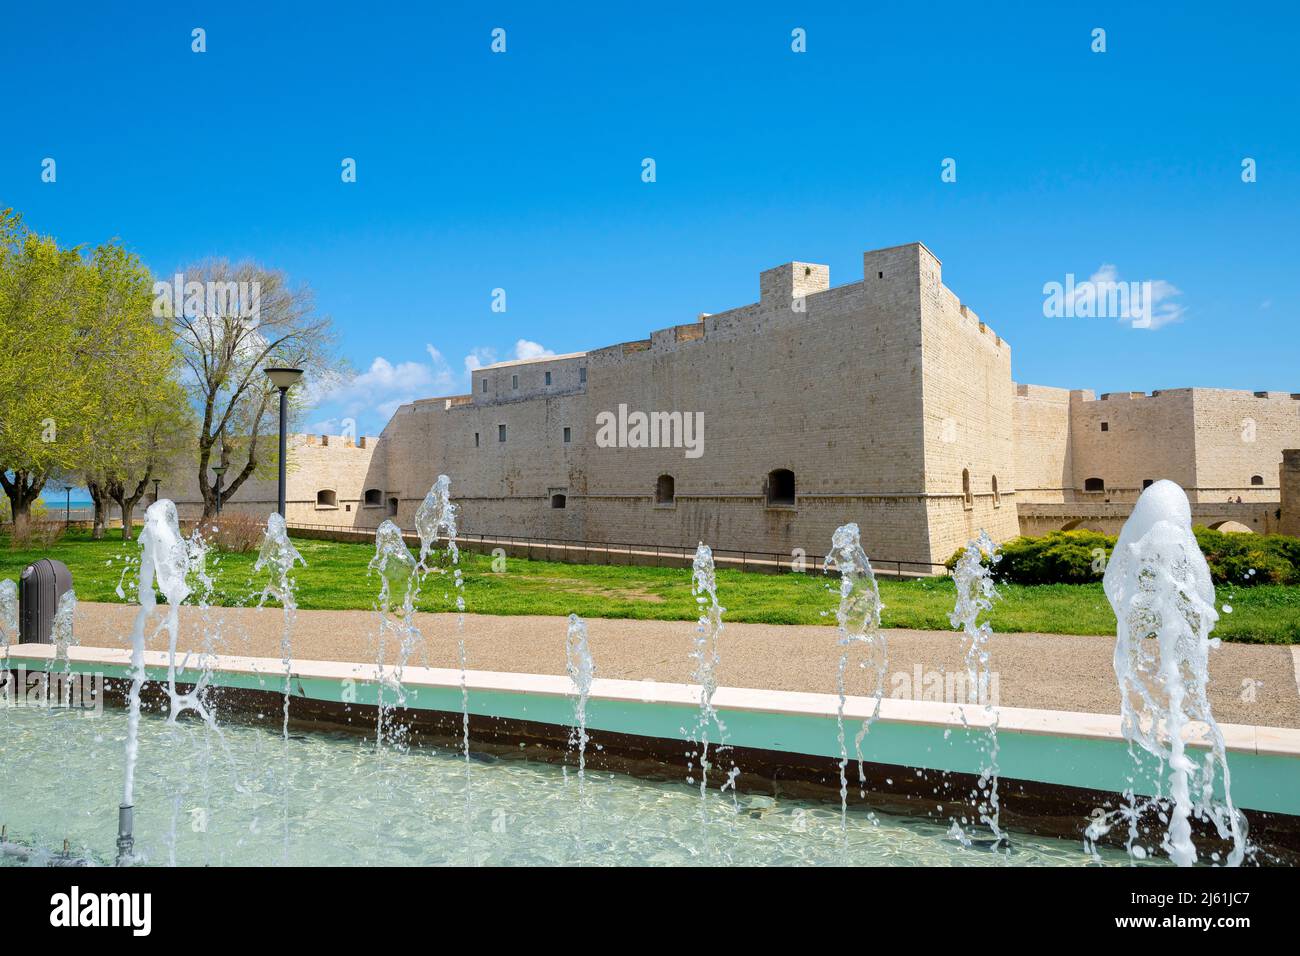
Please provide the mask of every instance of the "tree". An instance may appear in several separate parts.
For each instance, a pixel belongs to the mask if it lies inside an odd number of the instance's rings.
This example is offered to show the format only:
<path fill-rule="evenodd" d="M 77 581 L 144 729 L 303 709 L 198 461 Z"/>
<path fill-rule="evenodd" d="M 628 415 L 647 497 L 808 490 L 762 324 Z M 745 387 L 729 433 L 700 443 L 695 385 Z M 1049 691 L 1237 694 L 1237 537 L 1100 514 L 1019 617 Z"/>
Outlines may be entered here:
<path fill-rule="evenodd" d="M 333 342 L 329 320 L 315 316 L 310 289 L 291 289 L 284 273 L 246 262 L 232 266 L 224 261 L 210 261 L 184 270 L 183 295 L 162 295 L 156 305 L 169 316 L 181 351 L 184 384 L 198 417 L 198 485 L 204 504 L 204 520 L 215 514 L 216 498 L 209 471 L 214 453 L 228 480 L 223 483 L 223 499 L 233 495 L 254 474 L 265 474 L 276 461 L 277 445 L 265 434 L 275 426 L 275 392 L 263 370 L 280 365 L 304 368 L 310 381 L 334 375 Z"/>
<path fill-rule="evenodd" d="M 96 531 L 102 535 L 105 498 L 117 500 L 128 517 L 161 452 L 183 426 L 186 405 L 177 384 L 179 354 L 167 321 L 152 316 L 151 277 L 137 257 L 115 242 L 102 244 L 87 258 L 80 247 L 62 250 L 54 239 L 32 234 L 11 210 L 0 212 L 0 362 L 0 481 L 12 507 L 15 535 L 25 535 L 33 504 L 48 480 L 79 475 L 86 481 L 96 503 Z M 123 533 L 130 536 L 129 519 Z"/>
<path fill-rule="evenodd" d="M 98 247 L 89 266 L 97 276 L 84 307 L 94 326 L 114 336 L 114 349 L 98 367 L 103 403 L 99 413 L 94 445 L 83 455 L 81 473 L 95 504 L 94 537 L 103 536 L 107 501 L 114 501 L 121 511 L 123 540 L 133 538 L 133 510 L 146 493 L 151 479 L 182 455 L 194 432 L 192 416 L 179 381 L 180 353 L 168 321 L 153 316 L 152 278 L 138 258 L 112 243 Z"/>
<path fill-rule="evenodd" d="M 84 269 L 79 249 L 60 249 L 54 239 L 29 232 L 13 209 L 0 210 L 0 374 L 0 483 L 10 502 L 15 535 L 25 534 L 33 505 L 50 475 L 75 470 L 80 455 L 90 446 L 97 398 L 93 386 L 95 362 L 105 342 L 82 322 L 81 307 L 93 277 Z"/>

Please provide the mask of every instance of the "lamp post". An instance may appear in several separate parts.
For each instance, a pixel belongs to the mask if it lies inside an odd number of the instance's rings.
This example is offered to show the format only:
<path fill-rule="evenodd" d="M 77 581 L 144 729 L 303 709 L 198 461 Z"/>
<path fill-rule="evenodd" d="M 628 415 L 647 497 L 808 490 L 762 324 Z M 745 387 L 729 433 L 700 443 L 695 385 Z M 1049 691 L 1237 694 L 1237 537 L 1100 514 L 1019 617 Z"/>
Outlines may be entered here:
<path fill-rule="evenodd" d="M 215 489 L 215 515 L 220 515 L 222 502 L 221 498 L 222 482 L 223 476 L 226 469 L 225 465 L 220 464 L 212 466 L 212 470 L 216 476 Z"/>
<path fill-rule="evenodd" d="M 65 489 L 66 496 L 65 501 L 65 531 L 70 527 L 70 494 L 71 488 L 69 484 Z"/>
<path fill-rule="evenodd" d="M 303 370 L 295 368 L 278 367 L 265 369 L 266 373 L 272 384 L 280 392 L 279 415 L 279 453 L 278 476 L 278 512 L 283 519 L 286 515 L 286 475 L 287 453 L 287 391 L 303 376 Z"/>
<path fill-rule="evenodd" d="M 154 504 L 159 500 L 159 491 L 160 479 L 154 477 L 152 480 L 154 487 Z"/>

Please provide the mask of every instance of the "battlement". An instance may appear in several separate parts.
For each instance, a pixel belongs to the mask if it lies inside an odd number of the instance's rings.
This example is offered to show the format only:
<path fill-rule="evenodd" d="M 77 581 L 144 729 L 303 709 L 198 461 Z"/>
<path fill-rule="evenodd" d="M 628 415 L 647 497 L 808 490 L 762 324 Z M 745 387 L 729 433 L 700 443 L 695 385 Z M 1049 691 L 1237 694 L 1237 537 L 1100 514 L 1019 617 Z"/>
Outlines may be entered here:
<path fill-rule="evenodd" d="M 337 435 L 297 433 L 289 437 L 297 444 L 309 447 L 349 449 L 372 449 L 379 440 L 378 436 L 354 436 L 342 434 Z"/>

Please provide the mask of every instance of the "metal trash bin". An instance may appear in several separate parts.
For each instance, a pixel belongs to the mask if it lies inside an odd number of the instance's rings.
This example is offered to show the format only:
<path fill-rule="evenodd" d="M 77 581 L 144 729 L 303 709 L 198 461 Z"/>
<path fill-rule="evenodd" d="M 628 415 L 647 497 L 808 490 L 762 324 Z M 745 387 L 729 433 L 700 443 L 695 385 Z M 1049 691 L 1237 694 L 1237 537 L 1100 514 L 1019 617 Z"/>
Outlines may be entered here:
<path fill-rule="evenodd" d="M 72 589 L 72 576 L 66 565 L 56 560 L 40 559 L 25 568 L 21 575 L 19 585 L 19 643 L 51 643 L 53 622 L 60 600 L 64 593 Z"/>

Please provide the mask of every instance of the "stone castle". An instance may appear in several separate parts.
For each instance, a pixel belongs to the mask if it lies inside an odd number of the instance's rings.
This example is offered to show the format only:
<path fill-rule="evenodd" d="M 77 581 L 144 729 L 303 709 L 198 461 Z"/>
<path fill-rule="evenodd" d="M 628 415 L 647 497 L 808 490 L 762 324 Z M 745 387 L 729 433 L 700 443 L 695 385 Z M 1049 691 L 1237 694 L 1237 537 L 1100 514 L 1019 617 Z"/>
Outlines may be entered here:
<path fill-rule="evenodd" d="M 450 474 L 465 533 L 581 541 L 758 551 L 826 553 L 834 527 L 855 520 L 871 557 L 936 566 L 984 528 L 996 540 L 1076 526 L 1116 532 L 1144 485 L 1168 477 L 1187 489 L 1199 523 L 1236 530 L 1300 534 L 1300 450 L 1300 407 L 1300 394 L 1195 388 L 1105 394 L 1013 382 L 1010 346 L 942 283 L 940 262 L 923 244 L 914 243 L 864 253 L 862 281 L 831 288 L 828 266 L 793 261 L 761 273 L 758 302 L 653 332 L 649 338 L 583 352 L 493 365 L 473 371 L 470 394 L 423 399 L 399 408 L 378 438 L 294 435 L 288 471 L 288 523 L 370 529 L 388 517 L 410 531 L 415 510 L 439 473 Z M 274 480 L 246 483 L 227 507 L 266 513 L 276 505 Z M 162 491 L 185 508 L 199 501 L 194 485 Z"/>

